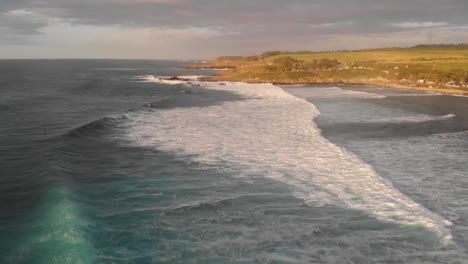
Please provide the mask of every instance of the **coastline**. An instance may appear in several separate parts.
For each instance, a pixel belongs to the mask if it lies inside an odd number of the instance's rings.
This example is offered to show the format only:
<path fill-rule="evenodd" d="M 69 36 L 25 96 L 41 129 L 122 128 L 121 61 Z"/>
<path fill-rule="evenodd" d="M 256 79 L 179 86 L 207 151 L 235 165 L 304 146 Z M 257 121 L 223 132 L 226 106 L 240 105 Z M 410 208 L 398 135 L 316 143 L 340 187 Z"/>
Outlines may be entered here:
<path fill-rule="evenodd" d="M 218 73 L 211 76 L 200 78 L 201 81 L 212 82 L 234 82 L 257 83 L 270 83 L 276 85 L 344 85 L 374 86 L 396 89 L 405 90 L 410 90 L 431 93 L 438 93 L 450 95 L 461 96 L 468 96 L 468 90 L 462 90 L 454 88 L 446 88 L 423 86 L 413 87 L 406 85 L 389 81 L 365 80 L 359 82 L 347 81 L 340 80 L 339 82 L 335 82 L 326 80 L 320 81 L 296 81 L 290 80 L 281 82 L 264 79 L 247 79 L 231 78 L 228 76 L 221 75 Z"/>
<path fill-rule="evenodd" d="M 366 50 L 314 52 L 304 51 L 292 52 L 268 51 L 258 55 L 246 56 L 221 56 L 206 61 L 202 64 L 188 65 L 181 68 L 188 69 L 202 69 L 220 70 L 213 75 L 202 79 L 206 81 L 226 81 L 256 83 L 271 83 L 281 85 L 354 85 L 376 86 L 433 93 L 468 96 L 468 48 L 464 45 L 456 45 L 446 46 L 430 45 L 396 49 L 376 49 Z"/>

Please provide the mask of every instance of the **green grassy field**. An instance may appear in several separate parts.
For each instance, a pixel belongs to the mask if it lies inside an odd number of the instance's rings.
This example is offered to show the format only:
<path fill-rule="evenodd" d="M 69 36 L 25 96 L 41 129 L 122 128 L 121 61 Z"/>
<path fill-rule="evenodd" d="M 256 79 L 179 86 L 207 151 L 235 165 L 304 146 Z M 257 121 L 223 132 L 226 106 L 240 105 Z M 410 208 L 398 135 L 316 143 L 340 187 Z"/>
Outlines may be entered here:
<path fill-rule="evenodd" d="M 396 85 L 425 87 L 443 89 L 455 89 L 466 92 L 468 81 L 468 45 L 435 45 L 410 48 L 401 48 L 349 51 L 323 52 L 280 52 L 269 52 L 258 56 L 240 57 L 224 57 L 214 60 L 214 64 L 219 64 L 235 66 L 235 69 L 223 72 L 216 78 L 220 79 L 239 81 L 277 82 L 284 83 L 323 83 L 330 82 L 379 84 L 380 83 L 388 83 Z M 334 60 L 338 61 L 338 65 L 329 66 L 321 64 L 323 60 L 328 61 Z M 423 84 L 420 80 L 425 80 Z"/>
<path fill-rule="evenodd" d="M 436 49 L 438 48 L 431 49 L 427 48 L 421 49 L 413 48 L 415 49 L 400 49 L 375 51 L 329 52 L 305 54 L 301 54 L 287 53 L 266 58 L 269 60 L 274 60 L 275 58 L 287 55 L 300 60 L 309 61 L 316 59 L 328 58 L 329 59 L 336 59 L 343 62 L 350 63 L 362 61 L 371 61 L 375 63 L 402 63 L 415 64 L 423 62 L 426 63 L 432 63 L 432 62 L 445 64 L 450 63 L 468 63 L 468 49 L 455 49 L 451 50 L 447 49 Z"/>

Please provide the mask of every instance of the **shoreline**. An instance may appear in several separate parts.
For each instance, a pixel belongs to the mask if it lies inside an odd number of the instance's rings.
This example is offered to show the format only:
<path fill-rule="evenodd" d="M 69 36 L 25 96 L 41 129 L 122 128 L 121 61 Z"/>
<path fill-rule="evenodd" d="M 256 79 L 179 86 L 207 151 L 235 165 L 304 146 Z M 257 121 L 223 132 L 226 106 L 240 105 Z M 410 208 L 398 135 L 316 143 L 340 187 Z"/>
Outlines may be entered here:
<path fill-rule="evenodd" d="M 211 59 L 202 65 L 187 65 L 180 68 L 191 69 L 206 69 L 223 70 L 203 79 L 207 81 L 234 81 L 250 83 L 270 83 L 280 85 L 356 85 L 373 86 L 461 96 L 468 96 L 468 50 L 466 45 L 436 46 L 420 46 L 398 49 L 379 49 L 343 51 L 310 52 L 306 51 L 292 52 L 268 51 L 258 55 L 246 56 L 222 56 Z"/>
<path fill-rule="evenodd" d="M 216 74 L 214 75 L 201 78 L 200 77 L 200 81 L 211 82 L 238 82 L 253 83 L 270 83 L 274 85 L 333 85 L 340 86 L 344 85 L 359 86 L 377 86 L 386 88 L 404 90 L 413 91 L 417 91 L 429 93 L 437 93 L 456 96 L 468 96 L 468 91 L 451 88 L 432 88 L 424 86 L 417 87 L 413 87 L 402 85 L 398 83 L 386 82 L 374 82 L 370 81 L 366 82 L 346 82 L 342 81 L 338 82 L 322 81 L 294 81 L 280 82 L 264 80 L 256 79 L 234 79 Z"/>

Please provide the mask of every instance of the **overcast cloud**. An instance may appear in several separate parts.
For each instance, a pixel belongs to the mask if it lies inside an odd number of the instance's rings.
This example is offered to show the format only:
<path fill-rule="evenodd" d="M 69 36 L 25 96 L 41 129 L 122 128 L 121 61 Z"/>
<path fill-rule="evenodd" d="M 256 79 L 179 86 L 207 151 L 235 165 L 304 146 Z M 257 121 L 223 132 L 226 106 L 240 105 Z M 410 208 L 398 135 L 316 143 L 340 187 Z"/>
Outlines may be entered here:
<path fill-rule="evenodd" d="M 447 43 L 468 42 L 468 1 L 464 0 L 272 0 L 79 0 L 74 1 L 54 0 L 0 0 L 0 58 L 79 58 L 88 57 L 111 58 L 202 58 L 227 54 L 252 54 L 272 49 L 289 50 L 318 50 L 400 46 L 409 46 L 422 43 Z"/>

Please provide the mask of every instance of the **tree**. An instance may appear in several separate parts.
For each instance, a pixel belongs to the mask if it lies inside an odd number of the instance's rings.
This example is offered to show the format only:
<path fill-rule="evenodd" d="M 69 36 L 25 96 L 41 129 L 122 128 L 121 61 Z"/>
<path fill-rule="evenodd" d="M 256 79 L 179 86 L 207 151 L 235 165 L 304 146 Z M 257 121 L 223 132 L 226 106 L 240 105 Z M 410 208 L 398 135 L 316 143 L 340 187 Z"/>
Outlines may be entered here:
<path fill-rule="evenodd" d="M 279 55 L 283 53 L 284 52 L 278 51 L 267 51 L 263 53 L 260 56 L 261 60 L 262 59 L 273 56 Z"/>
<path fill-rule="evenodd" d="M 265 65 L 265 70 L 268 72 L 274 72 L 278 71 L 278 68 L 276 66 L 270 65 Z"/>
<path fill-rule="evenodd" d="M 274 60 L 274 63 L 279 65 L 278 66 L 281 68 L 282 71 L 290 71 L 295 68 L 300 64 L 302 64 L 302 61 L 297 60 L 289 56 L 285 56 L 287 57 L 282 57 Z"/>
<path fill-rule="evenodd" d="M 335 59 L 331 60 L 326 58 L 325 59 L 321 59 L 318 63 L 320 67 L 320 68 L 324 68 L 326 69 L 335 67 L 339 65 L 340 63 Z"/>

